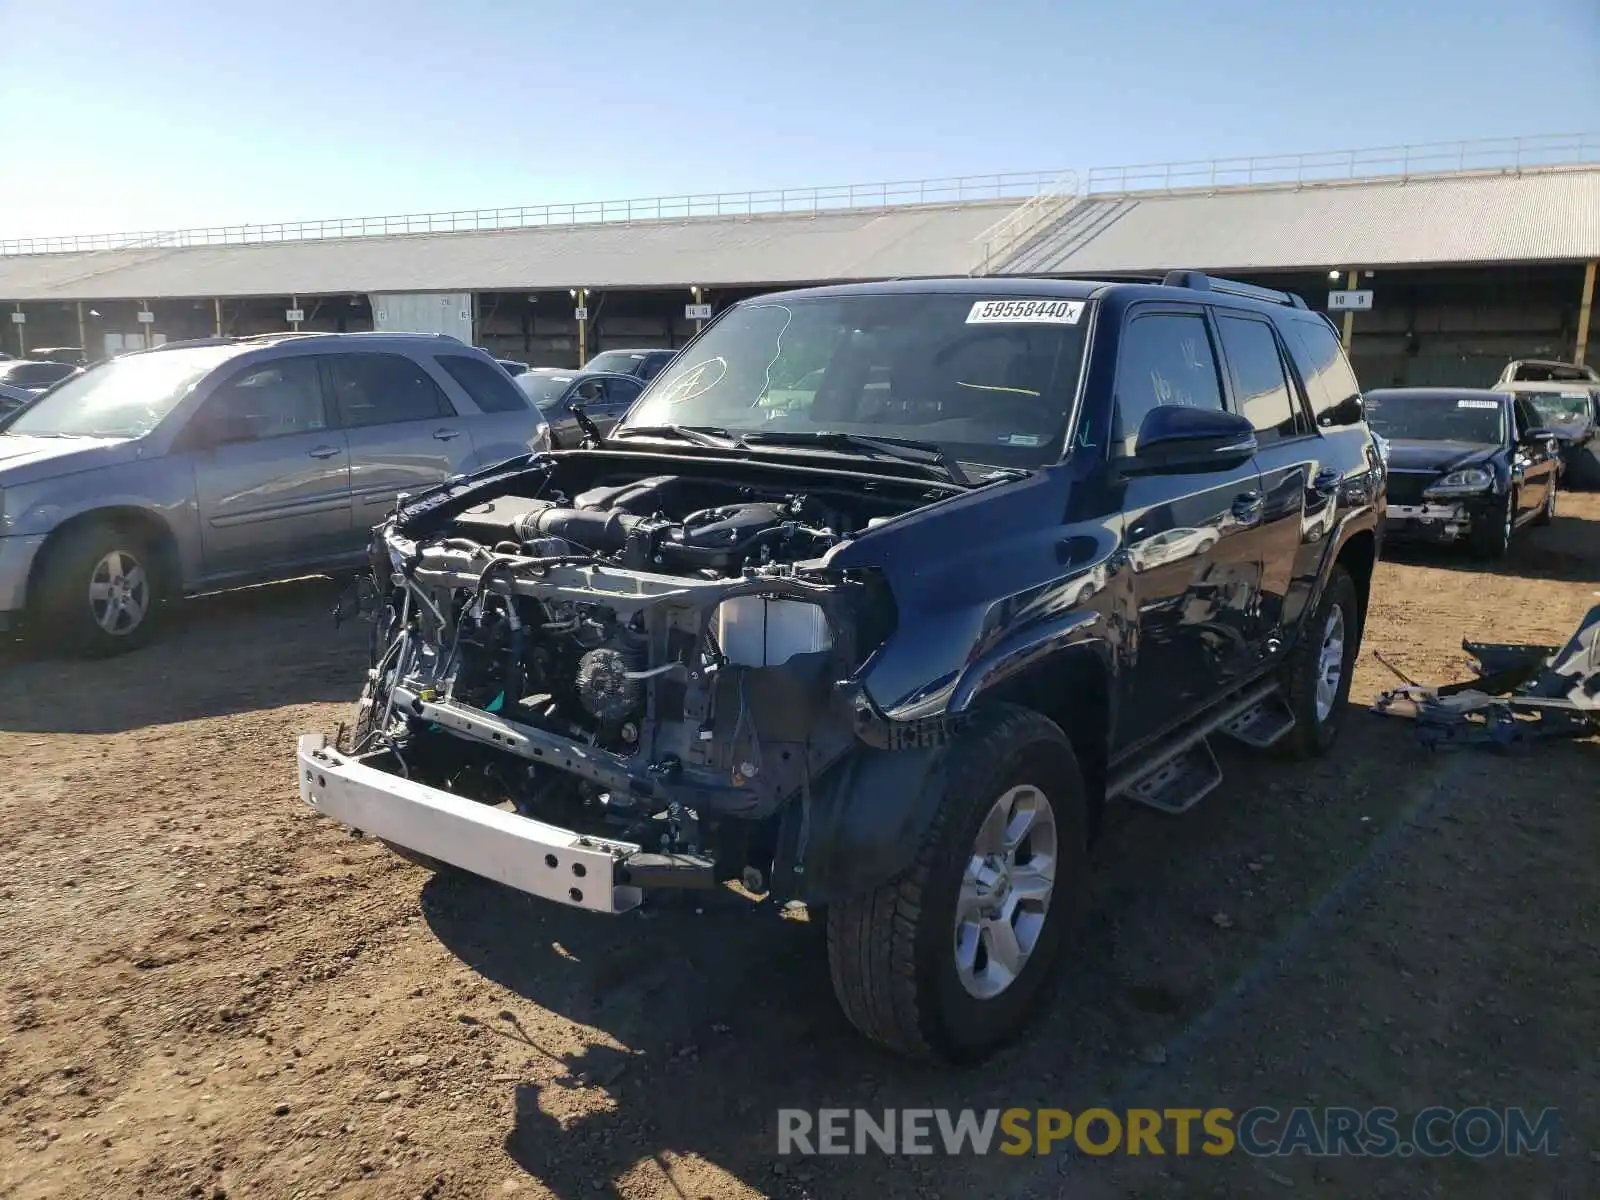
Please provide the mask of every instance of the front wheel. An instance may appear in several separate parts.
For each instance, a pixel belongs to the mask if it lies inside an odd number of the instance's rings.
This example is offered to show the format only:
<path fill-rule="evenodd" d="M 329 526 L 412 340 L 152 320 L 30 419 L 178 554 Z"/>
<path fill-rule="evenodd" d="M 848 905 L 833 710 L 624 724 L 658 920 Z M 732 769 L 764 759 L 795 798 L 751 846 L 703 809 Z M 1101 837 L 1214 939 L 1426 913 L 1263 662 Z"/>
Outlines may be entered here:
<path fill-rule="evenodd" d="M 147 643 L 154 636 L 164 596 L 158 553 L 146 538 L 108 523 L 97 522 L 66 531 L 58 542 L 48 547 L 34 590 L 34 617 L 50 641 L 64 651 L 87 657 L 108 657 L 130 651 Z"/>
<path fill-rule="evenodd" d="M 1501 501 L 1481 522 L 1475 522 L 1469 536 L 1472 550 L 1481 559 L 1492 561 L 1504 558 L 1509 551 L 1514 533 L 1518 499 L 1514 489 L 1509 489 Z"/>
<path fill-rule="evenodd" d="M 981 715 L 949 748 L 937 776 L 937 808 L 912 865 L 901 877 L 828 909 L 826 928 L 830 971 L 836 996 L 850 1022 L 869 1039 L 910 1058 L 966 1063 L 982 1058 L 1022 1031 L 1066 941 L 1076 932 L 1086 907 L 1088 811 L 1085 786 L 1071 744 L 1058 726 L 1031 710 L 1002 704 Z"/>

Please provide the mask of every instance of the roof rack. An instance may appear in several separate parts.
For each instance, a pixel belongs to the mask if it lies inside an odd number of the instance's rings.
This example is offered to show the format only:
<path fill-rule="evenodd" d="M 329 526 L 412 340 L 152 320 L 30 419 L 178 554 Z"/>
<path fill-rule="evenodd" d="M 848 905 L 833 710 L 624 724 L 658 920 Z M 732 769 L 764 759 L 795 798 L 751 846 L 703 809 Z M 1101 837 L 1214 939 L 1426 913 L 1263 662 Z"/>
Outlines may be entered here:
<path fill-rule="evenodd" d="M 1200 291 L 1210 291 L 1303 309 L 1307 308 L 1304 299 L 1296 294 L 1213 277 L 1199 271 L 1179 269 L 1167 272 L 1161 280 L 1163 286 L 1182 288 Z"/>

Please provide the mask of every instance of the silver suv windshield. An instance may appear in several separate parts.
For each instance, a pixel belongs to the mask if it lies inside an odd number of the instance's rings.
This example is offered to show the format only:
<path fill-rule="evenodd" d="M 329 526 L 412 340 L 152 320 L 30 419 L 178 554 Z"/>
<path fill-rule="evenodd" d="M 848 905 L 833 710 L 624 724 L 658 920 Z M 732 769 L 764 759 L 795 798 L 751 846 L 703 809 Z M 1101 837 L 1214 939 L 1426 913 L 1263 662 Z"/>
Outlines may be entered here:
<path fill-rule="evenodd" d="M 218 366 L 242 351 L 238 346 L 215 346 L 152 352 L 111 360 L 63 383 L 42 396 L 3 428 L 5 434 L 18 435 L 122 439 L 142 437 L 158 425 L 198 382 Z"/>
<path fill-rule="evenodd" d="M 761 432 L 795 435 L 831 432 L 928 442 L 960 462 L 1034 468 L 1059 458 L 1083 356 L 1087 302 L 1071 299 L 988 297 L 972 293 L 872 293 L 859 295 L 748 302 L 729 311 L 652 382 L 617 432 L 666 426 L 714 428 L 735 436 Z"/>

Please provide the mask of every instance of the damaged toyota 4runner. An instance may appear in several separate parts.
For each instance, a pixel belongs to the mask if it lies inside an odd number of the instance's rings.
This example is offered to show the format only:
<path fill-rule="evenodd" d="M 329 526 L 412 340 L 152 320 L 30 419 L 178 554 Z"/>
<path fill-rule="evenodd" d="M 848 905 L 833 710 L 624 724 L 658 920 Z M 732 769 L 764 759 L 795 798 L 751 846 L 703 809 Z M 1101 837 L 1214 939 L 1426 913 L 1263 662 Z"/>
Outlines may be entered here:
<path fill-rule="evenodd" d="M 447 864 L 564 905 L 621 914 L 658 889 L 740 886 L 756 899 L 803 903 L 824 922 L 835 992 L 852 1023 L 877 1042 L 911 1056 L 953 1061 L 980 1057 L 1018 1030 L 1084 912 L 1090 847 L 1106 801 L 1120 796 L 1181 813 L 1221 780 L 1212 736 L 1313 756 L 1331 746 L 1344 711 L 1378 543 L 1383 473 L 1350 370 L 1328 321 L 1285 294 L 1177 271 L 1147 282 L 998 278 L 851 285 L 768 295 L 730 307 L 653 380 L 623 423 L 577 448 L 521 457 L 406 499 L 374 536 L 374 661 L 349 735 L 303 737 L 298 756 L 300 794 L 311 807 L 432 867 Z"/>

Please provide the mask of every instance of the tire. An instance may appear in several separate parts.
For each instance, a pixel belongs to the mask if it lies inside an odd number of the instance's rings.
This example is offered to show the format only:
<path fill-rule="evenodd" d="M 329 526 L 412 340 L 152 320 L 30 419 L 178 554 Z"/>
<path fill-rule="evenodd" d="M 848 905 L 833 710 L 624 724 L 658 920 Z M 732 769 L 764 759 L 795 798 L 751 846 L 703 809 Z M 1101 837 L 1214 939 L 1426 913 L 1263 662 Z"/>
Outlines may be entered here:
<path fill-rule="evenodd" d="M 159 553 L 146 537 L 108 522 L 96 522 L 66 531 L 59 542 L 49 546 L 33 590 L 33 620 L 56 650 L 85 658 L 106 658 L 126 653 L 149 643 L 158 631 L 168 590 Z"/>
<path fill-rule="evenodd" d="M 899 878 L 827 909 L 826 936 L 831 982 L 846 1017 L 865 1037 L 905 1057 L 940 1063 L 966 1063 L 983 1058 L 1022 1032 L 1064 946 L 1076 938 L 1087 906 L 1088 810 L 1085 786 L 1070 743 L 1060 728 L 1033 710 L 999 704 L 981 715 L 949 748 L 934 781 L 938 806 L 911 865 Z M 1053 886 L 1042 903 L 1027 905 L 1031 919 L 1023 923 L 1021 940 L 1033 944 L 1007 986 L 987 950 L 990 935 L 973 923 L 965 927 L 967 945 L 986 949 L 973 955 L 965 983 L 957 961 L 957 906 L 983 830 L 998 831 L 985 820 L 1007 800 L 1035 811 L 1033 829 L 1011 855 L 1015 870 L 1043 860 L 1054 862 Z M 1011 896 L 1000 901 L 1008 919 L 994 920 L 987 929 L 1012 929 L 1024 901 Z M 1056 853 L 1049 857 L 1045 839 L 1053 828 Z"/>
<path fill-rule="evenodd" d="M 1502 502 L 1495 510 L 1492 523 L 1481 523 L 1473 528 L 1469 535 L 1469 545 L 1475 556 L 1486 561 L 1494 561 L 1504 558 L 1509 551 L 1513 539 L 1515 515 L 1517 510 L 1517 496 L 1514 488 L 1508 490 Z"/>
<path fill-rule="evenodd" d="M 1558 477 L 1552 474 L 1545 501 L 1541 507 L 1533 523 L 1538 526 L 1546 527 L 1552 524 L 1556 512 L 1558 484 Z"/>
<path fill-rule="evenodd" d="M 1284 695 L 1296 722 L 1278 745 L 1286 757 L 1305 760 L 1323 756 L 1334 745 L 1346 710 L 1360 636 L 1359 598 L 1351 574 L 1341 565 L 1335 565 L 1317 606 L 1285 668 Z M 1339 674 L 1330 691 L 1320 689 L 1334 660 L 1323 655 L 1333 637 L 1339 640 L 1337 659 Z"/>

